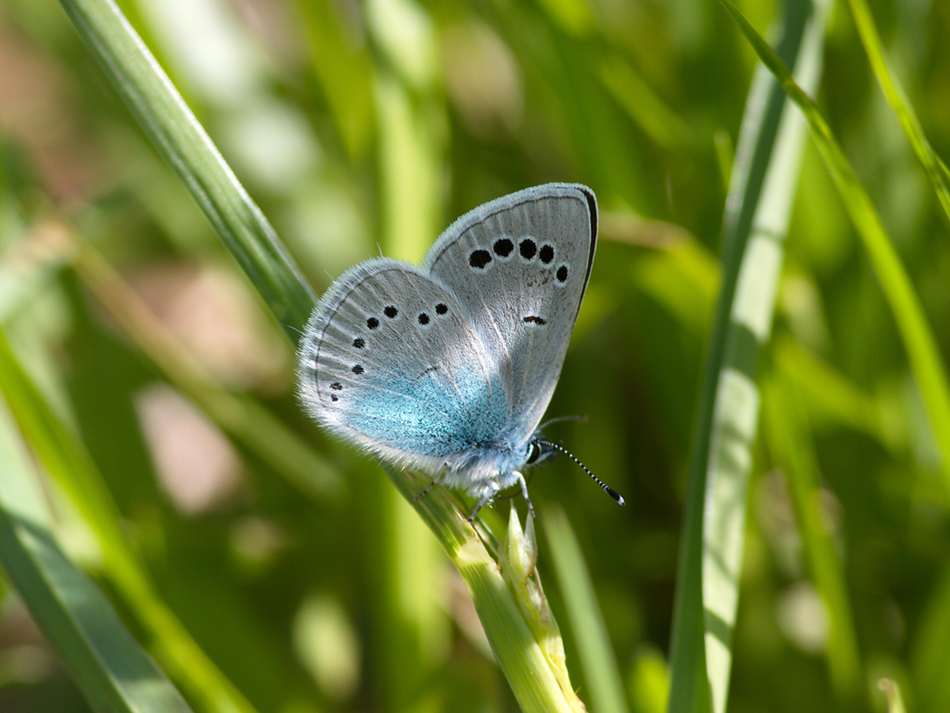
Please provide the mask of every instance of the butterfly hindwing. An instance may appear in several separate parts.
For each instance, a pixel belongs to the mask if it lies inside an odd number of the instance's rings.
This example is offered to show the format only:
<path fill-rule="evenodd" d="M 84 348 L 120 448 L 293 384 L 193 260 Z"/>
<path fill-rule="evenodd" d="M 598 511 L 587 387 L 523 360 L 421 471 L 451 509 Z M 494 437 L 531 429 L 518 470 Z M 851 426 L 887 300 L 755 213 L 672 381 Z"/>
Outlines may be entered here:
<path fill-rule="evenodd" d="M 300 358 L 302 399 L 314 416 L 331 429 L 373 451 L 409 465 L 437 470 L 448 456 L 465 451 L 472 443 L 502 430 L 508 409 L 502 382 L 492 359 L 455 296 L 417 266 L 388 259 L 376 259 L 360 264 L 343 275 L 323 299 L 308 324 Z"/>

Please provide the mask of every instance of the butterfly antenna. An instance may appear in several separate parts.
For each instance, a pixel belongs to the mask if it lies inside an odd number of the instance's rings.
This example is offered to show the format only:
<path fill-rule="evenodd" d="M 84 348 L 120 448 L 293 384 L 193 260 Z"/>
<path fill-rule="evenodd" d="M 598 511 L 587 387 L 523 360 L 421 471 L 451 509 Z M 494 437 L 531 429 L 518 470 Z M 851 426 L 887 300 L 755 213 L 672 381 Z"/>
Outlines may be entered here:
<path fill-rule="evenodd" d="M 569 415 L 556 417 L 545 422 L 538 426 L 537 430 L 542 430 L 549 425 L 554 423 L 566 421 L 574 421 L 583 422 L 587 420 L 587 414 L 576 414 L 574 415 Z"/>
<path fill-rule="evenodd" d="M 559 444 L 544 440 L 540 440 L 536 442 L 554 449 L 566 455 L 570 458 L 583 470 L 610 496 L 620 505 L 624 505 L 625 501 L 623 497 L 603 482 L 595 475 L 577 458 L 570 452 L 564 448 Z"/>

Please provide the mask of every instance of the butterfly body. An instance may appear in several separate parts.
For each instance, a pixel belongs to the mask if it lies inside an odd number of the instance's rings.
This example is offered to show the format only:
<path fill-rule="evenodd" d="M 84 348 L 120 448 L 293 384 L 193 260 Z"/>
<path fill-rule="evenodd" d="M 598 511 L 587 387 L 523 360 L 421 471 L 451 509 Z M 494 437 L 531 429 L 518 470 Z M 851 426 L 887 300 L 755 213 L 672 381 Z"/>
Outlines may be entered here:
<path fill-rule="evenodd" d="M 496 199 L 457 219 L 430 249 L 422 266 L 384 258 L 371 259 L 350 269 L 331 286 L 309 320 L 298 352 L 299 393 L 309 413 L 331 431 L 395 464 L 429 472 L 442 483 L 478 498 L 479 508 L 501 490 L 523 481 L 521 470 L 540 456 L 537 426 L 552 396 L 589 276 L 596 240 L 596 204 L 592 191 L 580 185 L 547 184 Z"/>

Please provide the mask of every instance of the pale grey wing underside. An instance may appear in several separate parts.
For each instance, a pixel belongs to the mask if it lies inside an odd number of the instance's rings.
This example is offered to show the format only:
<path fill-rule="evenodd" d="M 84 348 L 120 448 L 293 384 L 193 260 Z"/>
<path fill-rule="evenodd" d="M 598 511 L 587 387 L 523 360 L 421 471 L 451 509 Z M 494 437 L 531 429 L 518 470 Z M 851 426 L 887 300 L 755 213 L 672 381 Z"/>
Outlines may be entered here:
<path fill-rule="evenodd" d="M 315 418 L 342 435 L 374 451 L 410 465 L 436 470 L 445 464 L 446 457 L 472 449 L 472 441 L 501 432 L 508 409 L 503 387 L 491 358 L 454 295 L 416 266 L 386 259 L 364 262 L 344 274 L 324 297 L 307 326 L 300 358 L 302 399 Z"/>
<path fill-rule="evenodd" d="M 446 230 L 427 255 L 426 266 L 453 292 L 470 316 L 481 339 L 493 355 L 513 408 L 509 417 L 520 438 L 526 441 L 538 424 L 553 394 L 589 277 L 596 241 L 596 202 L 590 190 L 578 185 L 550 184 L 512 194 L 486 204 L 459 219 Z"/>

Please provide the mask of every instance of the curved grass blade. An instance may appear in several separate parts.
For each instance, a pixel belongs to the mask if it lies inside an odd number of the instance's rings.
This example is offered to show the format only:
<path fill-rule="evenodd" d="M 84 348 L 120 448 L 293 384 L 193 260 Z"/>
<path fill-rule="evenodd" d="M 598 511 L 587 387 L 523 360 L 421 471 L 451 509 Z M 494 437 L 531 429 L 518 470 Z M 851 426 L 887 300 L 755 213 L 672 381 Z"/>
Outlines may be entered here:
<path fill-rule="evenodd" d="M 590 690 L 591 709 L 607 713 L 623 713 L 629 710 L 625 699 L 623 686 L 616 660 L 611 648 L 605 624 L 598 605 L 592 582 L 579 545 L 568 520 L 561 508 L 553 506 L 545 509 L 544 515 L 545 531 L 548 536 L 553 555 L 555 570 L 571 623 L 581 661 Z"/>
<path fill-rule="evenodd" d="M 158 596 L 146 573 L 129 548 L 120 527 L 121 518 L 100 474 L 86 452 L 56 416 L 30 380 L 11 349 L 2 330 L 0 330 L 0 388 L 24 436 L 46 468 L 65 492 L 95 536 L 99 551 L 101 572 L 121 594 L 124 601 L 150 638 L 154 653 L 164 667 L 203 711 L 225 713 L 253 713 L 253 708 L 205 655 L 179 621 Z M 21 592 L 25 599 L 30 592 Z"/>
<path fill-rule="evenodd" d="M 900 85 L 894 78 L 885 58 L 880 37 L 875 26 L 872 14 L 865 0 L 848 0 L 858 33 L 876 78 L 888 102 L 901 124 L 912 149 L 923 167 L 946 217 L 950 220 L 950 194 L 946 180 L 946 167 L 941 168 L 941 161 L 934 151 L 913 108 Z"/>
<path fill-rule="evenodd" d="M 759 351 L 769 336 L 783 254 L 783 243 L 795 187 L 804 128 L 799 118 L 790 111 L 781 90 L 761 68 L 756 74 L 748 102 L 727 203 L 724 237 L 723 280 L 717 304 L 694 436 L 684 528 L 680 553 L 671 651 L 670 713 L 711 710 L 720 713 L 726 709 L 731 663 L 731 643 L 738 599 L 751 449 L 756 433 L 760 397 L 754 380 Z M 797 66 L 804 83 L 816 83 L 820 70 L 824 13 L 808 1 L 787 4 L 780 51 Z"/>
<path fill-rule="evenodd" d="M 805 558 L 811 579 L 827 610 L 828 630 L 827 657 L 831 681 L 840 709 L 848 710 L 856 707 L 862 693 L 862 672 L 854 620 L 848 598 L 844 567 L 827 524 L 827 515 L 824 511 L 818 479 L 818 467 L 810 425 L 800 400 L 796 398 L 795 385 L 773 377 L 763 387 L 764 405 L 763 422 L 777 461 L 781 463 L 787 475 L 803 545 Z"/>
<path fill-rule="evenodd" d="M 947 488 L 950 489 L 950 384 L 941 354 L 913 287 L 870 199 L 860 183 L 815 103 L 795 81 L 782 61 L 728 0 L 721 0 L 742 30 L 760 58 L 778 80 L 790 98 L 798 105 L 809 124 L 812 136 L 864 246 L 893 314 L 930 420 L 942 459 L 942 470 Z"/>
<path fill-rule="evenodd" d="M 93 582 L 70 562 L 60 549 L 51 530 L 45 505 L 29 459 L 6 404 L 0 401 L 0 461 L 3 465 L 3 476 L 0 480 L 0 560 L 7 575 L 30 610 L 35 621 L 95 710 L 105 713 L 190 713 L 191 709 L 171 683 L 136 642 L 120 620 L 112 606 Z"/>
<path fill-rule="evenodd" d="M 284 248 L 273 229 L 246 192 L 157 62 L 112 0 L 61 0 L 61 4 L 115 87 L 158 150 L 179 175 L 211 222 L 227 248 L 239 263 L 293 344 L 297 344 L 299 326 L 305 323 L 316 300 L 313 292 Z"/>

